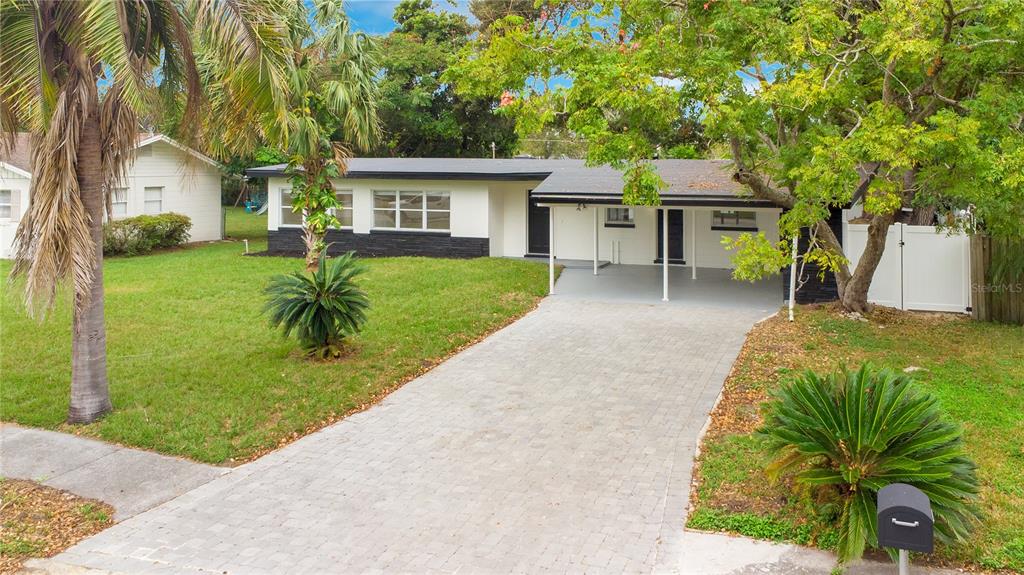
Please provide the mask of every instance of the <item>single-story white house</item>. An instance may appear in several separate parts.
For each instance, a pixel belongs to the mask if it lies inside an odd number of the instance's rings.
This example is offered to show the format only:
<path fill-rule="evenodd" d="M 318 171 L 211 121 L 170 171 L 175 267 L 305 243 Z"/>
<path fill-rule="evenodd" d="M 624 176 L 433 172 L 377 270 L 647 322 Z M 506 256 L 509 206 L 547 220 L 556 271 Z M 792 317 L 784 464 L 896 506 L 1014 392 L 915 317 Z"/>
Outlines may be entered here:
<path fill-rule="evenodd" d="M 669 276 L 696 281 L 701 273 L 710 278 L 726 278 L 732 268 L 731 255 L 721 244 L 722 237 L 761 232 L 771 241 L 778 241 L 778 219 L 783 210 L 769 202 L 755 198 L 732 178 L 730 160 L 654 160 L 654 165 L 668 187 L 661 192 L 661 207 L 623 205 L 621 172 L 607 166 L 589 167 L 581 160 L 405 158 L 357 158 L 350 161 L 345 177 L 334 179 L 341 227 L 328 233 L 331 254 L 353 250 L 362 256 L 543 257 L 552 269 L 556 263 L 592 264 L 595 276 L 607 264 L 620 264 L 650 276 L 654 266 L 660 279 L 662 299 L 669 299 Z M 301 231 L 302 215 L 293 213 L 285 164 L 248 169 L 248 176 L 268 179 L 268 253 L 300 256 L 304 250 Z M 808 263 L 801 279 L 796 301 L 806 303 L 836 299 L 837 289 L 832 273 L 819 281 L 817 268 Z M 828 223 L 845 247 L 850 227 L 847 222 L 857 211 L 834 209 Z M 958 294 L 940 307 L 914 308 L 964 311 L 970 304 Z M 788 297 L 788 270 L 775 288 L 780 303 Z M 949 282 L 921 276 L 915 283 Z M 648 266 L 646 273 L 634 266 Z M 891 248 L 897 258 L 900 247 Z M 662 257 L 667 244 L 667 261 Z"/>
<path fill-rule="evenodd" d="M 346 175 L 335 180 L 342 227 L 329 233 L 332 254 L 352 250 L 371 256 L 415 255 L 457 257 L 549 257 L 559 260 L 591 260 L 603 263 L 641 265 L 664 264 L 694 268 L 731 269 L 730 255 L 721 244 L 722 236 L 761 231 L 772 241 L 777 240 L 780 209 L 767 202 L 752 197 L 730 178 L 729 162 L 720 160 L 656 160 L 655 165 L 669 187 L 661 192 L 661 207 L 638 207 L 622 205 L 622 173 L 607 166 L 589 168 L 582 160 L 512 159 L 358 158 L 351 160 Z M 268 252 L 283 254 L 302 253 L 301 214 L 291 213 L 290 188 L 283 164 L 250 169 L 248 176 L 269 178 Z M 668 262 L 662 260 L 662 245 L 668 243 Z"/>
<path fill-rule="evenodd" d="M 112 216 L 116 218 L 173 212 L 188 216 L 192 222 L 189 242 L 218 240 L 224 237 L 221 197 L 221 167 L 216 161 L 161 134 L 141 134 L 136 150 L 136 158 L 122 187 L 112 193 Z M 0 258 L 10 258 L 13 239 L 19 220 L 29 207 L 29 191 L 32 175 L 30 171 L 30 140 L 28 134 L 19 134 L 14 148 L 8 155 L 0 155 Z"/>

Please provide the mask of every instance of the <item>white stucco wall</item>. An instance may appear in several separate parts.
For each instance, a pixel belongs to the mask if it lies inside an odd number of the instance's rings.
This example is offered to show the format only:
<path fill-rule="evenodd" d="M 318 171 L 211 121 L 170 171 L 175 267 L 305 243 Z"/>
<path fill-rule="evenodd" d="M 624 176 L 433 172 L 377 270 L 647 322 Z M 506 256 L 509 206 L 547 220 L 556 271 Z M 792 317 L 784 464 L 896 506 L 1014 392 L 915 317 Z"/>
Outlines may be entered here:
<path fill-rule="evenodd" d="M 528 191 L 539 185 L 539 181 L 526 182 L 351 179 L 337 179 L 334 186 L 339 190 L 353 190 L 353 232 L 368 233 L 373 229 L 372 191 L 379 190 L 448 191 L 451 195 L 451 235 L 457 237 L 489 237 L 491 256 L 520 257 L 527 253 L 528 209 Z M 576 204 L 555 207 L 555 255 L 564 259 L 591 259 L 593 254 L 594 209 L 599 211 L 599 257 L 603 260 L 627 264 L 651 265 L 655 261 L 657 250 L 657 208 L 635 208 L 635 228 L 605 227 L 606 206 L 587 206 L 578 210 Z M 687 262 L 693 259 L 692 225 L 696 221 L 697 262 L 699 267 L 731 268 L 730 255 L 720 244 L 722 235 L 739 233 L 711 231 L 711 208 L 684 209 L 684 246 Z M 281 211 L 280 190 L 290 188 L 286 178 L 275 177 L 269 179 L 268 229 L 279 229 Z M 755 209 L 758 215 L 758 226 L 772 242 L 778 239 L 778 209 Z"/>
<path fill-rule="evenodd" d="M 648 207 L 634 207 L 635 228 L 609 228 L 604 226 L 607 206 L 597 206 L 599 221 L 598 232 L 599 259 L 625 264 L 648 265 L 653 264 L 657 254 L 657 209 Z M 737 236 L 740 232 L 711 230 L 712 208 L 683 208 L 684 214 L 683 246 L 687 264 L 693 261 L 694 248 L 698 267 L 732 269 L 731 254 L 721 244 L 721 238 L 726 235 Z M 555 207 L 555 257 L 566 259 L 589 259 L 593 257 L 593 205 L 580 210 L 574 205 Z M 757 214 L 758 229 L 772 242 L 778 241 L 778 209 L 753 209 Z"/>
<path fill-rule="evenodd" d="M 448 192 L 450 196 L 450 231 L 452 236 L 484 238 L 489 237 L 490 215 L 488 183 L 472 181 L 465 182 L 430 180 L 340 179 L 332 180 L 337 191 L 351 190 L 353 194 L 353 232 L 367 234 L 373 229 L 373 192 L 383 190 L 438 192 Z M 285 177 L 271 177 L 268 182 L 269 205 L 268 210 L 268 229 L 277 230 L 281 225 L 281 190 L 291 188 Z"/>
<path fill-rule="evenodd" d="M 12 199 L 11 218 L 0 218 L 0 258 L 11 258 L 11 248 L 16 230 L 21 217 L 27 208 L 29 200 L 29 189 L 31 180 L 22 175 L 0 166 L 0 190 L 10 190 Z"/>

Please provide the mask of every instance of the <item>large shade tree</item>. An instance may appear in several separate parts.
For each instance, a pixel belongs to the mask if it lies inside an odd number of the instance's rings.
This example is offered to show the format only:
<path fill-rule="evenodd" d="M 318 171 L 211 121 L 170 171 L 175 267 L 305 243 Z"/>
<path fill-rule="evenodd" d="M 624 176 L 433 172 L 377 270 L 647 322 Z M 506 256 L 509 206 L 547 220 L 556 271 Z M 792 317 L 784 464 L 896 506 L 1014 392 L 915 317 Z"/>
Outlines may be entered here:
<path fill-rule="evenodd" d="M 189 131 L 175 135 L 187 143 L 198 144 L 205 123 L 217 134 L 213 148 L 223 150 L 250 139 L 245 128 L 253 110 L 273 110 L 279 104 L 284 36 L 282 27 L 274 26 L 282 6 L 273 0 L 235 2 L 168 0 L 125 1 L 101 0 L 57 1 L 45 0 L 1 0 L 0 11 L 0 135 L 4 146 L 11 146 L 16 132 L 29 131 L 32 139 L 30 204 L 15 235 L 13 276 L 24 278 L 26 308 L 41 317 L 53 304 L 63 281 L 70 284 L 73 296 L 72 365 L 69 423 L 91 422 L 112 409 L 107 382 L 102 253 L 102 230 L 105 196 L 122 179 L 133 158 L 141 119 L 169 111 L 180 115 Z"/>
<path fill-rule="evenodd" d="M 380 108 L 383 136 L 376 151 L 379 155 L 406 157 L 489 157 L 492 153 L 505 158 L 514 151 L 517 141 L 513 120 L 493 113 L 499 99 L 490 95 L 482 97 L 460 96 L 441 79 L 451 59 L 469 40 L 474 28 L 463 14 L 436 10 L 432 0 L 403 0 L 394 9 L 395 29 L 381 40 L 380 60 L 381 70 L 380 85 L 381 97 Z"/>
<path fill-rule="evenodd" d="M 380 128 L 377 112 L 378 91 L 375 77 L 377 70 L 375 47 L 371 38 L 360 32 L 353 32 L 340 0 L 315 0 L 311 2 L 294 2 L 287 14 L 290 41 L 286 84 L 287 121 L 281 126 L 271 114 L 263 118 L 267 144 L 287 152 L 290 178 L 292 209 L 302 214 L 307 270 L 316 270 L 321 253 L 326 249 L 325 235 L 330 228 L 340 224 L 334 212 L 339 206 L 331 179 L 345 174 L 348 160 L 356 150 L 369 150 L 379 137 Z"/>
<path fill-rule="evenodd" d="M 464 94 L 494 94 L 509 91 L 516 96 L 508 108 L 524 131 L 561 121 L 589 140 L 588 159 L 625 168 L 625 200 L 637 204 L 657 203 L 661 182 L 647 161 L 658 153 L 651 133 L 669 129 L 682 112 L 697 114 L 708 136 L 723 144 L 733 158 L 733 176 L 752 195 L 786 209 L 780 223 L 783 240 L 773 245 L 761 235 L 735 238 L 737 276 L 750 279 L 777 272 L 790 255 L 788 238 L 808 229 L 812 240 L 802 257 L 834 272 L 845 308 L 865 312 L 869 285 L 883 253 L 888 228 L 898 220 L 964 227 L 979 223 L 992 233 L 1019 234 L 1024 224 L 1024 12 L 1018 3 L 1004 0 L 803 0 L 619 0 L 545 3 L 540 19 L 529 21 L 513 15 L 496 21 L 448 74 Z M 830 210 L 861 203 L 869 228 L 867 244 L 856 266 L 850 266 L 837 239 L 825 222 Z M 970 208 L 973 217 L 953 217 Z"/>

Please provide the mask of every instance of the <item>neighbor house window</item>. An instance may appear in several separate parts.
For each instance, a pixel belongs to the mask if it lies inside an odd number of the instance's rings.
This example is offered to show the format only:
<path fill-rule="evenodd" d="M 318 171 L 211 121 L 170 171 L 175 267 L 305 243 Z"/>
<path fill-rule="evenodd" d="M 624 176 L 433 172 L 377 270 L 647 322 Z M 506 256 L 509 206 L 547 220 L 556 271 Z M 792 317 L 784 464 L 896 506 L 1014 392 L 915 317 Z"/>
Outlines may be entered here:
<path fill-rule="evenodd" d="M 712 216 L 712 230 L 730 230 L 757 231 L 756 212 L 750 211 L 722 210 L 714 210 Z"/>
<path fill-rule="evenodd" d="M 287 226 L 300 226 L 304 223 L 301 211 L 297 213 L 292 211 L 292 197 L 290 189 L 282 189 L 280 194 L 281 208 L 281 216 L 280 225 Z"/>
<path fill-rule="evenodd" d="M 162 196 L 164 188 L 162 187 L 144 187 L 144 214 L 158 214 L 162 213 Z"/>
<path fill-rule="evenodd" d="M 631 208 L 607 208 L 605 223 L 606 227 L 634 227 L 634 210 Z"/>
<path fill-rule="evenodd" d="M 0 218 L 7 219 L 12 218 L 13 196 L 13 190 L 0 190 Z"/>
<path fill-rule="evenodd" d="M 127 215 L 128 193 L 128 188 L 121 187 L 112 189 L 111 206 L 111 213 L 113 217 L 123 217 Z"/>
<path fill-rule="evenodd" d="M 374 191 L 374 228 L 413 230 L 446 231 L 450 230 L 450 194 L 446 192 L 402 191 Z"/>
<path fill-rule="evenodd" d="M 351 190 L 340 190 L 335 192 L 335 196 L 339 207 L 334 208 L 334 214 L 339 221 L 341 227 L 348 228 L 353 226 L 353 194 Z"/>

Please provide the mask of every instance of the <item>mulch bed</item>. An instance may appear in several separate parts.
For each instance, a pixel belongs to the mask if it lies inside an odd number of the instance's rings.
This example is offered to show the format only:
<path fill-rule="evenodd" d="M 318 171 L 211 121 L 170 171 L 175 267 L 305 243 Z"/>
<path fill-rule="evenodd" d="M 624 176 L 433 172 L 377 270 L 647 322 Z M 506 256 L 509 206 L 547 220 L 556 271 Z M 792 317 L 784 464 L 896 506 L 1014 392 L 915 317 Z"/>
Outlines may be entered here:
<path fill-rule="evenodd" d="M 101 502 L 84 498 L 30 481 L 7 479 L 0 479 L 0 574 L 12 574 L 18 572 L 26 559 L 50 557 L 113 524 L 113 508 Z"/>

